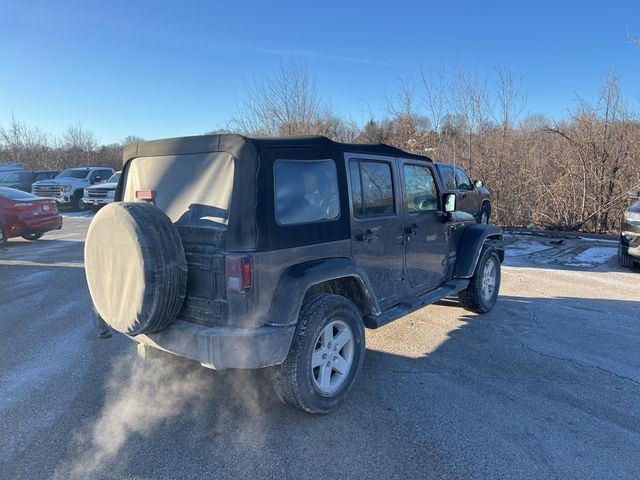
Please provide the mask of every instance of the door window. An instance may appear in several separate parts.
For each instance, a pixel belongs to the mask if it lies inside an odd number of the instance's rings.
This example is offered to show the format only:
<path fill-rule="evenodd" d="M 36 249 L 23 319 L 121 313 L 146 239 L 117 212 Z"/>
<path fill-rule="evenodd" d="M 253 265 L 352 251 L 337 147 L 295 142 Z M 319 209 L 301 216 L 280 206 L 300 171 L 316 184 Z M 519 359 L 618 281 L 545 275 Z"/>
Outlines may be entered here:
<path fill-rule="evenodd" d="M 464 189 L 469 190 L 473 189 L 473 185 L 470 178 L 465 171 L 458 167 L 455 168 L 456 180 L 458 185 L 458 189 Z"/>
<path fill-rule="evenodd" d="M 437 167 L 440 174 L 443 180 L 444 186 L 446 190 L 452 191 L 456 189 L 456 181 L 453 167 L 448 165 L 438 165 Z"/>
<path fill-rule="evenodd" d="M 405 164 L 403 168 L 405 187 L 405 194 L 404 196 L 405 208 L 408 213 L 430 211 L 438 211 L 438 194 L 434 178 L 431 170 L 426 167 L 417 165 Z"/>
<path fill-rule="evenodd" d="M 350 163 L 350 171 L 352 190 L 352 198 L 354 214 L 358 218 L 386 215 L 395 213 L 395 207 L 393 191 L 393 185 L 390 164 L 384 162 L 355 160 Z"/>

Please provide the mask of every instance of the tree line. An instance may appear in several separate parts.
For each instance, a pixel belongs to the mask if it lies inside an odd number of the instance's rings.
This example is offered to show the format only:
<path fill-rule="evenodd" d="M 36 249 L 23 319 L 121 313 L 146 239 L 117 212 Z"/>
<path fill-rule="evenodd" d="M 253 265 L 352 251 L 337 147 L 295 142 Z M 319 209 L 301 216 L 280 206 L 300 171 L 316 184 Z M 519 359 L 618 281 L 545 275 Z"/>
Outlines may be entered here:
<path fill-rule="evenodd" d="M 410 152 L 428 155 L 435 161 L 454 163 L 468 170 L 474 178 L 482 179 L 492 192 L 492 221 L 503 226 L 524 226 L 533 224 L 555 229 L 607 232 L 618 228 L 622 212 L 628 203 L 627 191 L 640 186 L 640 119 L 623 99 L 617 75 L 605 77 L 598 96 L 590 101 L 579 97 L 562 121 L 555 121 L 538 114 L 524 115 L 526 100 L 521 77 L 503 64 L 482 73 L 472 73 L 460 67 L 446 73 L 444 69 L 421 70 L 418 76 L 400 78 L 396 93 L 386 99 L 386 115 L 360 124 L 336 113 L 329 102 L 322 97 L 306 68 L 291 63 L 282 65 L 269 76 L 247 83 L 245 97 L 225 128 L 210 133 L 235 132 L 250 135 L 323 135 L 341 142 L 374 143 L 383 142 Z M 121 165 L 122 149 L 126 144 L 140 141 L 140 137 L 130 136 L 117 143 L 101 145 L 93 132 L 73 124 L 60 136 L 49 135 L 14 118 L 9 125 L 0 125 L 0 162 L 20 162 L 30 169 L 61 169 L 73 166 L 101 165 L 117 168 Z"/>

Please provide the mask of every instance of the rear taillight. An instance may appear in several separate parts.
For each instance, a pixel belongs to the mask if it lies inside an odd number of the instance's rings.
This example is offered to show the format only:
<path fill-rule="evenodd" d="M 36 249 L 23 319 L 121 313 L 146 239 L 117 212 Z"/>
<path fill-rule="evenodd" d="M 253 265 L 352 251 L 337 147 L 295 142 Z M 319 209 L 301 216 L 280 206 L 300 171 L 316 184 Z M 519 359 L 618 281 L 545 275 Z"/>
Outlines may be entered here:
<path fill-rule="evenodd" d="M 27 211 L 33 208 L 33 207 L 37 207 L 37 204 L 35 204 L 31 202 L 15 202 L 7 205 L 6 208 L 13 211 Z"/>
<path fill-rule="evenodd" d="M 135 192 L 135 196 L 136 200 L 143 200 L 153 202 L 155 199 L 155 191 L 153 190 L 136 190 Z"/>
<path fill-rule="evenodd" d="M 242 293 L 252 286 L 252 269 L 250 257 L 244 256 L 236 256 L 232 255 L 225 257 L 225 269 L 226 287 L 228 292 L 238 293 Z"/>

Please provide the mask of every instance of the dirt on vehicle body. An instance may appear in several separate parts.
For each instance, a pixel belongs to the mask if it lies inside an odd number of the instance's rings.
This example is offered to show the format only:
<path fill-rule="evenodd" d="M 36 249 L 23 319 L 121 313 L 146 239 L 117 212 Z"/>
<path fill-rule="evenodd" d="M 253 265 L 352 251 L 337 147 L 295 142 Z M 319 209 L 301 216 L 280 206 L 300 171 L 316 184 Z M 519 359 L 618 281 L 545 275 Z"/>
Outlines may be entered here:
<path fill-rule="evenodd" d="M 115 196 L 116 201 L 99 211 L 89 229 L 85 250 L 87 278 L 95 309 L 107 324 L 144 345 L 196 360 L 209 369 L 271 367 L 276 391 L 285 402 L 309 412 L 324 413 L 336 408 L 348 396 L 364 359 L 364 327 L 375 328 L 456 292 L 463 306 L 480 313 L 490 310 L 497 299 L 503 256 L 501 229 L 490 225 L 478 225 L 470 215 L 455 211 L 455 196 L 444 189 L 430 159 L 383 145 L 355 145 L 335 143 L 323 137 L 255 139 L 234 135 L 211 135 L 140 143 L 125 149 L 123 171 Z"/>

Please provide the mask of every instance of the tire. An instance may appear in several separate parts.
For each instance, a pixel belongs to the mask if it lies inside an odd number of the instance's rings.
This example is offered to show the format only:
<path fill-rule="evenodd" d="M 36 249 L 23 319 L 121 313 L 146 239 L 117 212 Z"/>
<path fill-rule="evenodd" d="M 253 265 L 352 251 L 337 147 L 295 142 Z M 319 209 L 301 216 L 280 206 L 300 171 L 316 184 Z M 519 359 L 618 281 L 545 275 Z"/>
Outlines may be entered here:
<path fill-rule="evenodd" d="M 488 224 L 489 222 L 490 217 L 489 208 L 485 203 L 482 207 L 480 215 L 478 221 L 478 223 L 483 224 Z"/>
<path fill-rule="evenodd" d="M 22 238 L 26 240 L 33 241 L 35 241 L 41 238 L 44 234 L 45 233 L 35 233 L 31 234 L 28 234 L 22 235 Z"/>
<path fill-rule="evenodd" d="M 86 210 L 86 206 L 82 200 L 82 196 L 81 194 L 75 196 L 74 205 L 75 210 L 80 211 L 84 211 Z"/>
<path fill-rule="evenodd" d="M 500 265 L 500 260 L 495 249 L 485 247 L 482 251 L 472 278 L 467 288 L 458 293 L 458 298 L 464 309 L 477 313 L 487 313 L 492 309 L 496 302 L 499 291 L 501 278 Z M 493 265 L 492 273 L 486 270 L 492 268 L 488 265 Z M 489 287 L 493 282 L 493 288 Z"/>
<path fill-rule="evenodd" d="M 332 294 L 317 294 L 306 299 L 301 309 L 296 330 L 290 351 L 284 363 L 273 368 L 272 373 L 272 381 L 278 397 L 286 404 L 304 411 L 315 414 L 325 414 L 335 409 L 345 401 L 354 385 L 363 363 L 365 347 L 364 342 L 364 327 L 361 315 L 353 303 L 341 296 Z M 338 346 L 330 344 L 335 338 L 347 342 Z M 313 362 L 317 361 L 323 363 L 314 367 Z M 344 366 L 344 372 L 340 373 L 340 365 Z M 336 352 L 336 356 L 330 358 Z M 338 362 L 337 357 L 342 359 Z"/>
<path fill-rule="evenodd" d="M 7 238 L 4 232 L 4 230 L 0 225 L 0 247 L 4 246 L 7 242 Z"/>
<path fill-rule="evenodd" d="M 634 262 L 626 256 L 623 254 L 621 245 L 619 245 L 618 248 L 618 261 L 621 267 L 626 268 L 633 268 L 634 266 Z"/>
<path fill-rule="evenodd" d="M 175 319 L 183 303 L 186 294 L 187 268 L 185 255 L 181 240 L 176 228 L 168 217 L 154 205 L 146 203 L 113 203 L 106 206 L 96 214 L 90 225 L 85 242 L 85 269 L 90 293 L 96 310 L 101 318 L 114 330 L 130 335 L 155 333 L 169 326 Z"/>

